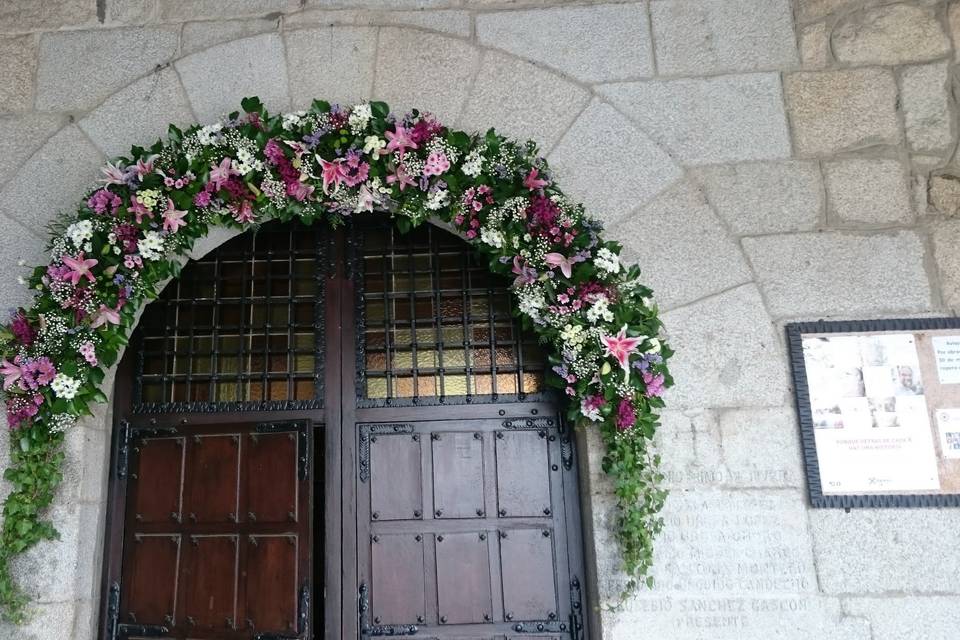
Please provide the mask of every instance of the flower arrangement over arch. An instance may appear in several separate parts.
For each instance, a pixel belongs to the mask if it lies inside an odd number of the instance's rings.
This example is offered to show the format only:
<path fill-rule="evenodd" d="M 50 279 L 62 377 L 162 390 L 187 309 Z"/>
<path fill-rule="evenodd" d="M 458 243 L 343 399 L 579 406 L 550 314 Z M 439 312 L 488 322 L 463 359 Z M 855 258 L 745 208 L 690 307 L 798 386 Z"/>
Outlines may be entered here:
<path fill-rule="evenodd" d="M 637 268 L 621 264 L 618 244 L 601 239 L 601 226 L 562 194 L 534 143 L 516 143 L 490 130 L 484 136 L 449 130 L 429 115 L 415 111 L 397 118 L 379 101 L 344 108 L 316 100 L 308 111 L 271 116 L 257 98 L 247 98 L 240 110 L 216 124 L 181 131 L 171 125 L 167 139 L 106 164 L 100 186 L 85 197 L 77 211 L 55 223 L 48 264 L 34 269 L 27 282 L 36 295 L 31 308 L 18 310 L 0 335 L 4 397 L 11 434 L 11 463 L 4 475 L 14 486 L 5 503 L 0 546 L 0 603 L 7 618 L 22 621 L 28 599 L 14 581 L 10 559 L 42 540 L 56 537 L 55 525 L 43 516 L 61 479 L 63 434 L 96 403 L 108 400 L 99 387 L 126 343 L 138 309 L 175 275 L 194 241 L 216 225 L 247 229 L 272 219 L 339 224 L 352 215 L 368 212 L 388 214 L 403 231 L 436 217 L 457 229 L 489 262 L 491 271 L 512 276 L 517 312 L 549 348 L 552 370 L 547 378 L 569 396 L 569 419 L 600 432 L 606 447 L 603 467 L 613 480 L 618 507 L 617 530 L 629 593 L 642 582 L 651 583 L 652 543 L 663 524 L 659 514 L 665 498 L 658 459 L 651 449 L 663 389 L 673 383 L 665 364 L 672 351 L 659 339 L 661 323 Z"/>

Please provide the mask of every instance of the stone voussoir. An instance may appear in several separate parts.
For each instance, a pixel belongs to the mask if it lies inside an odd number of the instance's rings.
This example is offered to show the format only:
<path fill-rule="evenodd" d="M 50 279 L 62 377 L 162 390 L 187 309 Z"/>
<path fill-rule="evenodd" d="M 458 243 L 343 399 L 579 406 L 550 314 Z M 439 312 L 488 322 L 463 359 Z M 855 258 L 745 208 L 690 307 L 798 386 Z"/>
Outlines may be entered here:
<path fill-rule="evenodd" d="M 640 81 L 601 85 L 598 90 L 638 123 L 640 127 L 667 149 L 681 162 L 687 166 L 754 160 L 770 160 L 790 157 L 791 148 L 779 74 L 771 73 L 752 73 L 704 78 Z"/>
<path fill-rule="evenodd" d="M 295 109 L 308 108 L 314 99 L 323 99 L 331 102 L 354 103 L 369 98 L 373 79 L 377 34 L 375 28 L 367 27 L 338 26 L 297 30 L 284 33 L 291 98 Z"/>
<path fill-rule="evenodd" d="M 442 121 L 455 122 L 464 106 L 480 55 L 478 48 L 460 39 L 413 29 L 382 27 L 379 36 L 376 63 L 376 80 L 373 91 L 373 98 L 386 101 L 398 114 L 412 107 L 431 112 Z M 429 75 L 422 72 L 427 68 L 432 69 Z"/>
<path fill-rule="evenodd" d="M 212 122 L 222 115 L 238 110 L 242 99 L 254 95 L 259 96 L 270 111 L 282 111 L 289 108 L 288 82 L 283 44 L 278 34 L 265 34 L 221 44 L 187 56 L 177 61 L 175 65 L 195 114 L 203 122 Z"/>
<path fill-rule="evenodd" d="M 123 87 L 157 67 L 171 61 L 176 54 L 179 38 L 179 29 L 170 27 L 144 27 L 46 33 L 41 36 L 37 74 L 36 107 L 42 111 L 73 111 L 90 109 Z"/>
<path fill-rule="evenodd" d="M 158 138 L 165 137 L 170 123 L 180 126 L 191 125 L 196 120 L 176 72 L 171 68 L 164 68 L 137 81 L 114 94 L 77 124 L 107 156 L 127 155 L 131 145 L 149 146 Z"/>
<path fill-rule="evenodd" d="M 485 131 L 492 127 L 505 134 L 522 140 L 531 139 L 537 142 L 542 150 L 548 150 L 553 146 L 589 100 L 589 91 L 557 74 L 515 57 L 489 49 L 484 54 L 473 88 L 457 126 L 469 130 Z"/>
<path fill-rule="evenodd" d="M 559 182 L 569 196 L 584 203 L 591 214 L 606 222 L 618 220 L 641 204 L 647 202 L 668 186 L 682 177 L 682 171 L 667 154 L 612 106 L 595 100 L 584 110 L 550 154 L 550 165 L 558 174 Z"/>
<path fill-rule="evenodd" d="M 684 180 L 662 192 L 651 202 L 609 228 L 611 237 L 621 241 L 628 259 L 639 263 L 644 270 L 645 284 L 653 289 L 657 303 L 664 310 L 688 303 L 751 281 L 752 276 L 739 245 L 731 238 L 699 189 Z"/>

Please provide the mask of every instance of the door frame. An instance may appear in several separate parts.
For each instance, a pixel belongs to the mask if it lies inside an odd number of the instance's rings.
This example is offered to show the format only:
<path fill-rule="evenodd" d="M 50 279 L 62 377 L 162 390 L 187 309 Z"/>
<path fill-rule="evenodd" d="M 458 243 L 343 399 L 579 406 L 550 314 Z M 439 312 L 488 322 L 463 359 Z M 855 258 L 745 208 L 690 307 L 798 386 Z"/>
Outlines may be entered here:
<path fill-rule="evenodd" d="M 310 457 L 310 481 L 314 483 L 317 464 L 314 453 L 318 448 L 324 455 L 322 467 L 324 490 L 322 496 L 314 495 L 312 508 L 323 500 L 323 533 L 314 530 L 312 543 L 315 552 L 318 540 L 322 543 L 324 584 L 313 584 L 308 627 L 316 640 L 336 640 L 360 637 L 360 611 L 357 538 L 357 438 L 352 430 L 343 428 L 344 424 L 455 419 L 503 419 L 558 415 L 562 413 L 558 401 L 549 399 L 474 403 L 452 402 L 448 405 L 416 406 L 357 407 L 356 396 L 357 362 L 352 349 L 344 350 L 344 345 L 356 345 L 357 326 L 357 289 L 349 259 L 332 260 L 353 250 L 348 235 L 342 227 L 329 234 L 325 278 L 323 327 L 316 330 L 325 331 L 324 358 L 323 408 L 311 409 L 132 413 L 136 353 L 128 348 L 118 365 L 114 396 L 100 592 L 98 639 L 113 640 L 108 624 L 118 603 L 119 593 L 114 597 L 112 586 L 120 575 L 123 550 L 123 515 L 127 497 L 126 479 L 116 474 L 126 428 L 186 427 L 231 422 L 310 420 L 315 444 Z M 593 555 L 586 552 L 584 532 L 593 530 L 581 508 L 581 496 L 589 496 L 584 439 L 567 426 L 574 466 L 575 491 L 564 491 L 569 567 L 581 567 L 578 583 L 570 588 L 580 592 L 580 602 L 595 601 L 597 588 Z M 573 638 L 599 637 L 595 616 L 588 613 L 591 607 L 581 606 L 579 612 L 580 630 L 574 630 Z M 323 599 L 322 631 L 317 625 L 317 604 Z"/>

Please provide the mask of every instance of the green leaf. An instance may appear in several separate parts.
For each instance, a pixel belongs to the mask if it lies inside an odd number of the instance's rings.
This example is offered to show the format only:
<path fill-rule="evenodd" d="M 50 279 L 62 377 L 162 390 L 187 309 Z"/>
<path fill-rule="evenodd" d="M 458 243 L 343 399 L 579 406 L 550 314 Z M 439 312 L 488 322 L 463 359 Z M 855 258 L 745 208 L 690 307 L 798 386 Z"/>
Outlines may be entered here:
<path fill-rule="evenodd" d="M 264 107 L 260 99 L 254 96 L 255 97 L 247 97 L 241 100 L 241 107 L 245 112 L 262 114 Z"/>

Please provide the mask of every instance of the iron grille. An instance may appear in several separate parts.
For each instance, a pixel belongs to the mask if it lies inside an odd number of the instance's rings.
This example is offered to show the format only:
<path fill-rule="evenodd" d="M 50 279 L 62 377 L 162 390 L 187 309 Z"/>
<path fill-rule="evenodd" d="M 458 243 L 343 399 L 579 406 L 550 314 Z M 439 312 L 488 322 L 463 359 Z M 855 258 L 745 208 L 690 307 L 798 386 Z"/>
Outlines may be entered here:
<path fill-rule="evenodd" d="M 138 333 L 139 356 L 134 399 L 137 412 L 150 412 L 309 408 L 321 408 L 323 393 L 325 258 L 329 235 L 319 229 L 294 223 L 269 223 L 255 232 L 236 237 L 202 258 L 189 262 L 178 279 L 171 282 L 156 301 L 146 307 Z"/>
<path fill-rule="evenodd" d="M 386 221 L 355 219 L 350 240 L 352 273 L 362 285 L 357 287 L 357 392 L 359 406 L 507 401 L 532 398 L 544 391 L 544 356 L 541 348 L 513 315 L 509 281 L 490 272 L 487 266 L 480 263 L 462 239 L 428 223 L 404 235 Z"/>

